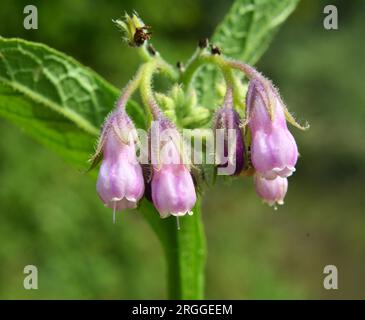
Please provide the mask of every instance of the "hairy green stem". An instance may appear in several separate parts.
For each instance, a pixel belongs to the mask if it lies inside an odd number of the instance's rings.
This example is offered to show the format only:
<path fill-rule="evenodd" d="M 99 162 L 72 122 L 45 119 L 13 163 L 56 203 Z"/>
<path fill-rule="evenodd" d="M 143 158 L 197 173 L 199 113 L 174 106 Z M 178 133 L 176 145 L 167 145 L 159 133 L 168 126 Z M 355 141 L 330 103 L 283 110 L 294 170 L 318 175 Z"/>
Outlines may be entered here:
<path fill-rule="evenodd" d="M 148 43 L 146 42 L 139 48 L 138 49 L 138 53 L 143 61 L 147 62 L 156 61 L 159 71 L 164 74 L 173 81 L 177 81 L 179 79 L 179 75 L 176 69 L 165 60 L 163 58 L 156 50 L 155 54 L 151 54 L 148 50 Z"/>
<path fill-rule="evenodd" d="M 175 217 L 170 217 L 166 219 L 161 219 L 151 203 L 144 199 L 139 210 L 148 222 L 158 237 L 163 247 L 167 263 L 168 295 L 169 299 L 204 299 L 204 274 L 206 254 L 206 248 L 204 231 L 201 214 L 201 206 L 200 199 L 198 199 L 194 208 L 192 216 L 185 216 L 180 218 L 180 230 L 177 229 Z"/>
<path fill-rule="evenodd" d="M 152 61 L 145 63 L 143 69 L 143 74 L 140 86 L 140 90 L 141 96 L 143 102 L 149 109 L 154 119 L 158 119 L 162 116 L 162 112 L 158 106 L 157 102 L 155 99 L 152 87 L 152 80 L 153 76 L 157 69 L 158 64 L 156 60 L 152 60 Z"/>
<path fill-rule="evenodd" d="M 180 230 L 174 229 L 174 245 L 167 248 L 167 258 L 170 262 L 168 271 L 169 279 L 169 296 L 173 299 L 203 299 L 204 295 L 204 275 L 206 252 L 206 248 L 204 231 L 201 214 L 201 205 L 199 199 L 193 209 L 193 216 L 186 216 L 180 218 L 181 222 Z"/>
<path fill-rule="evenodd" d="M 196 53 L 193 56 L 189 61 L 184 72 L 180 76 L 179 80 L 185 87 L 189 89 L 193 82 L 192 80 L 201 67 L 205 65 L 210 64 L 217 67 L 221 72 L 223 76 L 226 83 L 227 87 L 232 89 L 233 93 L 234 104 L 245 110 L 245 105 L 239 93 L 240 89 L 238 85 L 238 81 L 234 74 L 232 69 L 238 69 L 238 66 L 230 62 L 231 61 L 220 55 L 213 55 L 209 53 L 204 52 L 204 50 L 199 50 L 200 54 Z M 252 72 L 257 71 L 251 67 L 247 65 L 243 65 L 248 68 L 246 68 L 247 73 Z"/>
<path fill-rule="evenodd" d="M 125 108 L 126 105 L 130 97 L 139 86 L 143 75 L 143 70 L 144 70 L 143 66 L 141 66 L 135 75 L 132 80 L 130 80 L 123 90 L 121 95 L 117 102 L 117 108 L 121 109 Z"/>

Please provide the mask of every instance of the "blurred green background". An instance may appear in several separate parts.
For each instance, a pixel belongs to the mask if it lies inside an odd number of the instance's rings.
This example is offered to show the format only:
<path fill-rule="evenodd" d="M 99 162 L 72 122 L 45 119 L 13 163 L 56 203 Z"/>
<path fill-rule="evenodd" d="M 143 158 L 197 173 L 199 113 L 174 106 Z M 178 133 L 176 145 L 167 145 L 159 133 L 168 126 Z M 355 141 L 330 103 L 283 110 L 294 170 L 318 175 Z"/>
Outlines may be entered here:
<path fill-rule="evenodd" d="M 365 298 L 365 200 L 364 196 L 365 162 L 364 123 L 365 119 L 364 58 L 365 1 L 326 1 L 304 0 L 285 24 L 257 67 L 271 78 L 279 88 L 291 111 L 310 122 L 311 129 L 304 133 L 292 128 L 301 152 L 296 174 L 291 178 L 285 206 L 276 211 L 263 204 L 256 196 L 250 179 L 236 179 L 229 185 L 220 185 L 206 193 L 203 210 L 208 246 L 206 297 L 215 299 L 298 298 Z M 0 299 L 23 298 L 103 298 L 130 299 L 166 298 L 165 265 L 161 246 L 147 224 L 138 214 L 131 212 L 119 217 L 116 225 L 112 225 L 112 213 L 102 205 L 96 194 L 93 180 L 71 167 L 17 129 L 0 118 Z M 221 0 L 144 0 L 94 1 L 88 0 L 32 1 L 39 9 L 39 29 L 27 31 L 23 27 L 23 8 L 29 1 L 2 0 L 0 8 L 0 35 L 7 37 L 16 36 L 45 43 L 70 55 L 94 69 L 121 89 L 137 67 L 138 61 L 132 49 L 122 43 L 120 34 L 111 21 L 125 11 L 137 10 L 154 31 L 153 44 L 171 61 L 186 60 L 200 37 L 209 36 L 232 2 Z M 336 4 L 339 12 L 339 31 L 328 31 L 323 28 L 323 7 L 327 4 Z M 23 267 L 29 264 L 37 265 L 39 272 L 39 290 L 23 290 Z M 323 289 L 323 267 L 330 264 L 336 265 L 339 273 L 339 290 Z"/>

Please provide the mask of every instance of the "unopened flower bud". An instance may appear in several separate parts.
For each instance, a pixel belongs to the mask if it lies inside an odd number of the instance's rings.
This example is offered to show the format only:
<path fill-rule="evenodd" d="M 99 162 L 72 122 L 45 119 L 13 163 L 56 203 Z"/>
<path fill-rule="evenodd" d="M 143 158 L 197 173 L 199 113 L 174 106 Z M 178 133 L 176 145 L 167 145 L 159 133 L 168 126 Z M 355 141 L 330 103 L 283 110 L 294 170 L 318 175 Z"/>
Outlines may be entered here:
<path fill-rule="evenodd" d="M 232 96 L 226 97 L 224 105 L 216 112 L 213 125 L 215 131 L 217 148 L 216 149 L 219 162 L 218 168 L 226 168 L 225 174 L 232 175 L 236 175 L 240 173 L 244 166 L 244 142 L 242 132 L 240 125 L 241 125 L 240 117 L 236 110 L 233 109 Z M 219 128 L 224 136 L 223 141 L 217 136 L 219 133 Z M 223 148 L 219 144 L 223 142 Z"/>

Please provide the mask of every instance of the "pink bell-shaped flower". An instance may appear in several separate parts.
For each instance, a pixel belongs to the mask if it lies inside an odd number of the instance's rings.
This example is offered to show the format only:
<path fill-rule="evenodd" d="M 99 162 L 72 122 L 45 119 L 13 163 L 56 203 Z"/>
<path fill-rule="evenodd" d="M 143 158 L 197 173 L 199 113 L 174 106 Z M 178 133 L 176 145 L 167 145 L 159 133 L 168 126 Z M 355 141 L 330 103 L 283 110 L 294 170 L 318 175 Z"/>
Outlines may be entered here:
<path fill-rule="evenodd" d="M 267 179 L 260 175 L 261 174 L 256 173 L 254 177 L 254 182 L 257 194 L 259 195 L 262 200 L 271 206 L 276 204 L 276 203 L 280 205 L 284 204 L 284 200 L 287 190 L 288 186 L 288 182 L 287 178 L 283 178 L 278 176 L 274 179 Z"/>
<path fill-rule="evenodd" d="M 273 179 L 278 176 L 283 177 L 288 177 L 294 172 L 298 156 L 298 151 L 296 143 L 293 136 L 288 130 L 285 116 L 285 108 L 277 92 L 269 82 L 264 83 L 257 79 L 253 78 L 250 82 L 247 97 L 247 106 L 248 122 L 252 137 L 251 146 L 251 159 L 254 169 L 267 179 Z"/>
<path fill-rule="evenodd" d="M 103 158 L 99 173 L 96 187 L 99 195 L 106 206 L 114 209 L 114 211 L 129 208 L 135 208 L 143 195 L 144 191 L 144 182 L 141 167 L 137 160 L 134 140 L 133 135 L 134 126 L 131 120 L 124 111 L 117 110 L 106 121 L 100 141 L 99 148 L 103 155 Z"/>
<path fill-rule="evenodd" d="M 153 164 L 153 175 L 151 185 L 152 200 L 161 217 L 164 218 L 173 215 L 178 217 L 187 214 L 185 213 L 192 214 L 191 211 L 196 201 L 196 195 L 194 183 L 188 167 L 184 163 L 175 141 L 171 140 L 163 143 L 159 151 L 158 162 Z M 170 126 L 169 123 L 165 121 L 158 125 L 158 129 L 169 130 L 176 130 Z M 152 140 L 156 135 L 151 135 Z"/>

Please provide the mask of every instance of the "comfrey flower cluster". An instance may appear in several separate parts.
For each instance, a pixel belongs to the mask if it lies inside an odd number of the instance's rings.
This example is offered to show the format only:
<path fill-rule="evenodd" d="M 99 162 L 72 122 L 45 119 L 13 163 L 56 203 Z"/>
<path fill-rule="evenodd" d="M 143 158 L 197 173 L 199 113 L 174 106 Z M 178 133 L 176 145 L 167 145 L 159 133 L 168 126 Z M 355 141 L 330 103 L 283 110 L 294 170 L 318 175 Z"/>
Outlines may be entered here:
<path fill-rule="evenodd" d="M 283 204 L 288 187 L 288 179 L 294 172 L 298 157 L 298 149 L 294 138 L 287 126 L 287 121 L 302 129 L 287 110 L 276 88 L 263 75 L 247 64 L 224 57 L 216 46 L 210 47 L 207 41 L 200 42 L 199 48 L 186 66 L 179 65 L 179 71 L 168 65 L 148 42 L 151 34 L 137 15 L 127 16 L 125 21 L 115 21 L 126 33 L 127 42 L 138 50 L 146 61 L 123 91 L 114 111 L 108 116 L 104 124 L 95 155 L 93 159 L 94 164 L 102 159 L 97 184 L 97 191 L 104 204 L 115 211 L 136 208 L 140 200 L 144 197 L 152 202 L 162 218 L 172 215 L 177 217 L 192 213 L 197 197 L 197 179 L 192 178 L 191 167 L 201 170 L 200 163 L 186 161 L 185 143 L 181 136 L 181 130 L 185 127 L 208 130 L 209 122 L 213 131 L 215 150 L 214 165 L 218 173 L 233 176 L 253 176 L 254 183 L 258 196 L 269 205 Z M 221 72 L 224 79 L 225 95 L 221 106 L 212 113 L 211 109 L 198 105 L 197 96 L 191 83 L 195 73 L 205 64 L 214 64 Z M 127 102 L 136 89 L 140 89 L 142 101 L 148 112 L 146 118 L 151 119 L 147 134 L 147 142 L 142 149 L 134 123 L 126 111 Z M 152 88 L 153 74 L 157 72 L 165 73 L 175 84 L 168 95 L 155 92 Z M 244 72 L 249 81 L 247 92 L 243 92 L 242 86 L 237 84 L 240 80 L 233 72 Z"/>
<path fill-rule="evenodd" d="M 233 159 L 236 163 L 234 174 L 253 172 L 256 191 L 263 201 L 270 205 L 283 204 L 288 186 L 288 177 L 293 174 L 298 157 L 298 149 L 294 138 L 287 126 L 287 119 L 297 126 L 300 127 L 289 114 L 276 88 L 263 76 L 252 67 L 242 63 L 228 61 L 227 64 L 244 72 L 250 79 L 246 96 L 246 116 L 244 121 L 240 119 L 238 113 L 233 109 L 232 93 L 227 90 L 226 98 L 223 107 L 216 112 L 215 128 L 234 129 L 237 133 L 233 141 L 236 146 Z M 247 139 L 242 136 L 241 129 L 245 132 Z M 246 141 L 247 148 L 243 147 Z M 249 163 L 245 162 L 246 158 Z"/>

